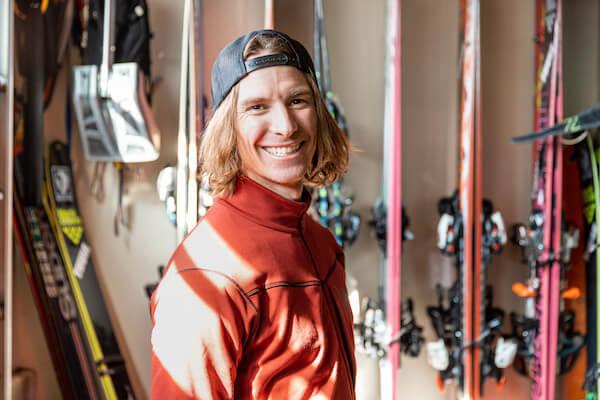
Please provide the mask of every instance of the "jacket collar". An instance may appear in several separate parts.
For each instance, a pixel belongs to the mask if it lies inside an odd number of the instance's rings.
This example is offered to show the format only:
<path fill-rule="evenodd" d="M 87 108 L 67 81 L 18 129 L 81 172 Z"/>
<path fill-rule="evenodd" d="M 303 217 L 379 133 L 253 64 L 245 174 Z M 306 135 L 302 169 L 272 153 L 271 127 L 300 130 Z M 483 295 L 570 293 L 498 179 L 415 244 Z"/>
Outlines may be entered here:
<path fill-rule="evenodd" d="M 235 192 L 230 197 L 218 200 L 236 209 L 247 218 L 259 224 L 280 230 L 289 231 L 295 231 L 299 229 L 301 220 L 309 208 L 311 203 L 311 196 L 306 187 L 303 191 L 302 198 L 298 201 L 288 199 L 278 194 L 247 177 L 242 176 L 237 179 Z"/>

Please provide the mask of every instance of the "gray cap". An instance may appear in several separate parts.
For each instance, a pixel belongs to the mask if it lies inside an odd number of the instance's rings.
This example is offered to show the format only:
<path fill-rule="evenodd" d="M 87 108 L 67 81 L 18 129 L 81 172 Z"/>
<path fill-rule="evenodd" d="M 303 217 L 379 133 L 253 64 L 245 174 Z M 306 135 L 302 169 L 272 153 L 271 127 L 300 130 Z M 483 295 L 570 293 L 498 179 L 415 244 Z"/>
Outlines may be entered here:
<path fill-rule="evenodd" d="M 235 40 L 222 49 L 213 65 L 211 77 L 212 91 L 212 107 L 214 111 L 239 81 L 254 70 L 267 67 L 284 65 L 293 66 L 306 73 L 310 74 L 316 80 L 313 62 L 308 52 L 304 46 L 284 33 L 272 30 L 257 30 L 249 33 Z M 244 61 L 243 54 L 246 46 L 256 35 L 266 35 L 277 36 L 287 43 L 293 54 L 292 56 L 282 53 L 276 53 L 254 58 Z"/>

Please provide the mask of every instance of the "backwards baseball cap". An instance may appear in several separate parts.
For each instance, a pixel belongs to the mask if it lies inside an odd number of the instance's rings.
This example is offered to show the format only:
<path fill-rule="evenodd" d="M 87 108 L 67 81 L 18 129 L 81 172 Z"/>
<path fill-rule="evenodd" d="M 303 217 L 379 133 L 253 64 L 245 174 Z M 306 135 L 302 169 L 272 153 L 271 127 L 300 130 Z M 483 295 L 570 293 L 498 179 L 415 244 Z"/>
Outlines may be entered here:
<path fill-rule="evenodd" d="M 213 65 L 211 77 L 212 91 L 212 107 L 214 111 L 239 81 L 254 70 L 274 66 L 293 66 L 306 73 L 310 74 L 316 80 L 313 62 L 308 52 L 304 46 L 284 33 L 272 30 L 258 30 L 249 33 L 235 40 L 222 49 Z M 243 54 L 248 43 L 257 35 L 262 35 L 278 37 L 284 41 L 290 49 L 292 54 L 276 53 L 252 58 L 244 61 Z"/>

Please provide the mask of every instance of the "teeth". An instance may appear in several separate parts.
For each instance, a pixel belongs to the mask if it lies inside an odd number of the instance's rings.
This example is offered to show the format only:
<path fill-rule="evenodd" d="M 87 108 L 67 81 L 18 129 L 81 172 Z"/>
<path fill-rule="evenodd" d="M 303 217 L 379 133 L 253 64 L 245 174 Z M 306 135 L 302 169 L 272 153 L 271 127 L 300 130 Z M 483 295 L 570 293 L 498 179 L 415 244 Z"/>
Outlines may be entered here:
<path fill-rule="evenodd" d="M 272 155 L 281 157 L 295 152 L 299 149 L 301 144 L 297 144 L 299 145 L 284 147 L 263 147 L 263 149 L 267 152 Z"/>

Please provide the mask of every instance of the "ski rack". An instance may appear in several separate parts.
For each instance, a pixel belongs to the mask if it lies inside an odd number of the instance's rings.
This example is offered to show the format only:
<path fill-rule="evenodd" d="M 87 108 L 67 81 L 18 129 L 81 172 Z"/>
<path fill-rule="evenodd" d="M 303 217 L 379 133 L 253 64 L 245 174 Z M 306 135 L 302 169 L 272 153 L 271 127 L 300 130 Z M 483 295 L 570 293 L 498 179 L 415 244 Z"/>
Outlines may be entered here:
<path fill-rule="evenodd" d="M 0 223 L 0 263 L 2 270 L 2 295 L 0 313 L 2 324 L 2 391 L 4 400 L 12 399 L 12 330 L 13 308 L 13 240 L 12 231 L 13 167 L 13 102 L 14 68 L 12 59 L 13 49 L 13 17 L 13 0 L 0 0 L 0 155 Z"/>

